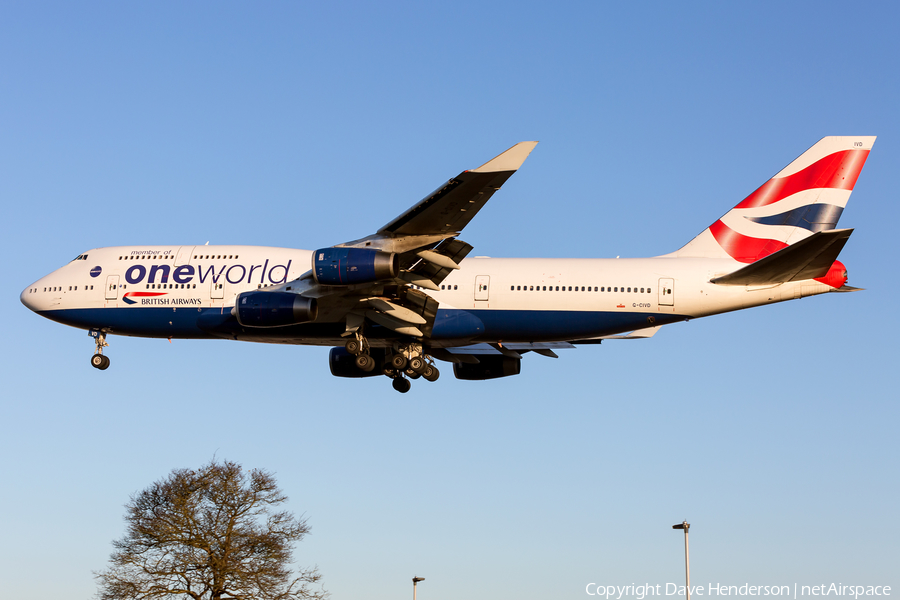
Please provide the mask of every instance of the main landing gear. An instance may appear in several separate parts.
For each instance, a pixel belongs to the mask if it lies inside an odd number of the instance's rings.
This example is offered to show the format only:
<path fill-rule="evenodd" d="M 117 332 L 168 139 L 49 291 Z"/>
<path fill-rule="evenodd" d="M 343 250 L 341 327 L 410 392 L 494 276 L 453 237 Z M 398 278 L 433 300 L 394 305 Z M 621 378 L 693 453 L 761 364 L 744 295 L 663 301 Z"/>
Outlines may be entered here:
<path fill-rule="evenodd" d="M 96 335 L 91 331 L 91 335 L 95 338 L 96 352 L 91 358 L 91 365 L 100 370 L 106 370 L 110 364 L 110 360 L 107 356 L 103 355 L 103 348 L 108 346 L 108 345 L 105 339 L 105 333 L 101 332 L 97 332 Z"/>
<path fill-rule="evenodd" d="M 353 337 L 344 344 L 348 353 L 355 355 L 355 362 L 357 367 L 364 372 L 371 372 L 382 362 L 381 367 L 384 375 L 392 379 L 392 387 L 400 393 L 407 393 L 411 387 L 410 379 L 417 379 L 421 377 L 430 382 L 436 381 L 440 375 L 438 368 L 433 364 L 433 358 L 426 354 L 422 345 L 417 343 L 395 347 L 393 354 L 383 356 L 383 361 L 378 361 L 373 357 L 368 343 L 364 336 L 356 332 Z"/>

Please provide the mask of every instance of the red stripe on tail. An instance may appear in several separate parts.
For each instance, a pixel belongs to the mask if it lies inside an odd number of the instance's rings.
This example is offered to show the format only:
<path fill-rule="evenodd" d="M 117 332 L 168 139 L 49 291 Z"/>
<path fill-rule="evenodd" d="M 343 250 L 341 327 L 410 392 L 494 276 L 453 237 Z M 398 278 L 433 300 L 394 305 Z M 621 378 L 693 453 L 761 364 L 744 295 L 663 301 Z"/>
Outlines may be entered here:
<path fill-rule="evenodd" d="M 747 263 L 752 263 L 788 246 L 776 240 L 756 238 L 743 235 L 731 229 L 720 220 L 710 226 L 709 230 L 719 244 L 731 257 L 740 262 Z"/>
<path fill-rule="evenodd" d="M 856 182 L 870 150 L 846 150 L 832 154 L 793 174 L 786 177 L 771 179 L 742 201 L 734 208 L 751 208 L 769 205 L 796 193 L 810 189 L 827 188 L 852 190 Z"/>

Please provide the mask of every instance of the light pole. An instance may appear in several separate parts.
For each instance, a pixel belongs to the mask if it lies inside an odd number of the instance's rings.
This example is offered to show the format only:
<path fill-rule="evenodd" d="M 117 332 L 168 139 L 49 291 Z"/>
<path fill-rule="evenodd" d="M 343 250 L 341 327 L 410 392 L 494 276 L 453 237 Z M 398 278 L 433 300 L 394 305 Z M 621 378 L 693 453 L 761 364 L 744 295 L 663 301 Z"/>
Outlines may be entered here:
<path fill-rule="evenodd" d="M 412 579 L 414 590 L 414 600 L 416 600 L 416 587 L 418 582 L 423 581 L 424 581 L 424 578 L 414 576 Z"/>
<path fill-rule="evenodd" d="M 684 529 L 685 551 L 686 579 L 686 600 L 690 600 L 690 582 L 689 559 L 688 533 L 690 525 L 687 521 L 683 521 L 681 524 L 673 525 L 673 529 Z"/>

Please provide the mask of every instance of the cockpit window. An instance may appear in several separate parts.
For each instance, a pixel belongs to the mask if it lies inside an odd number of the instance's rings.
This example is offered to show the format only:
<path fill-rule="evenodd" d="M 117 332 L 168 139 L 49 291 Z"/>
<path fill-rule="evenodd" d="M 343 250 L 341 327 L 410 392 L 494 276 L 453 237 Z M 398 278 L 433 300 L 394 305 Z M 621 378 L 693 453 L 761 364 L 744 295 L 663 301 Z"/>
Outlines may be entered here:
<path fill-rule="evenodd" d="M 89 257 L 88 256 L 87 254 L 81 254 L 71 261 L 72 262 L 79 260 L 85 260 Z"/>

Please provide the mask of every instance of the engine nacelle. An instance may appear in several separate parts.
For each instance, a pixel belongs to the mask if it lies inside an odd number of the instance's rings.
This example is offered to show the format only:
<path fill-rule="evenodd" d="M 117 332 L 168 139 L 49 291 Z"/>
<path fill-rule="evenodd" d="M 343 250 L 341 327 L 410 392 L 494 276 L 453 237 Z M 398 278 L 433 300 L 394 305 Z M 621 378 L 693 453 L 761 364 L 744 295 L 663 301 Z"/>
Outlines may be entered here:
<path fill-rule="evenodd" d="M 306 298 L 297 294 L 282 292 L 251 291 L 238 294 L 232 313 L 243 327 L 279 327 L 303 323 L 315 320 L 317 313 L 317 304 L 314 298 Z"/>
<path fill-rule="evenodd" d="M 498 356 L 490 355 L 486 356 L 478 355 L 479 364 L 456 363 L 453 365 L 455 378 L 463 380 L 484 380 L 510 376 L 519 374 L 521 367 L 521 359 L 504 356 Z"/>
<path fill-rule="evenodd" d="M 366 372 L 357 367 L 355 362 L 356 356 L 350 353 L 343 347 L 334 347 L 330 349 L 329 358 L 329 364 L 332 375 L 338 377 L 357 378 L 383 375 L 383 366 L 387 358 L 386 350 L 380 349 L 370 349 L 370 356 L 376 361 L 376 368 L 369 372 Z"/>
<path fill-rule="evenodd" d="M 346 285 L 370 283 L 382 280 L 396 278 L 399 272 L 399 260 L 396 254 L 370 249 L 332 247 L 315 251 L 312 256 L 312 269 L 315 280 L 321 285 Z"/>

